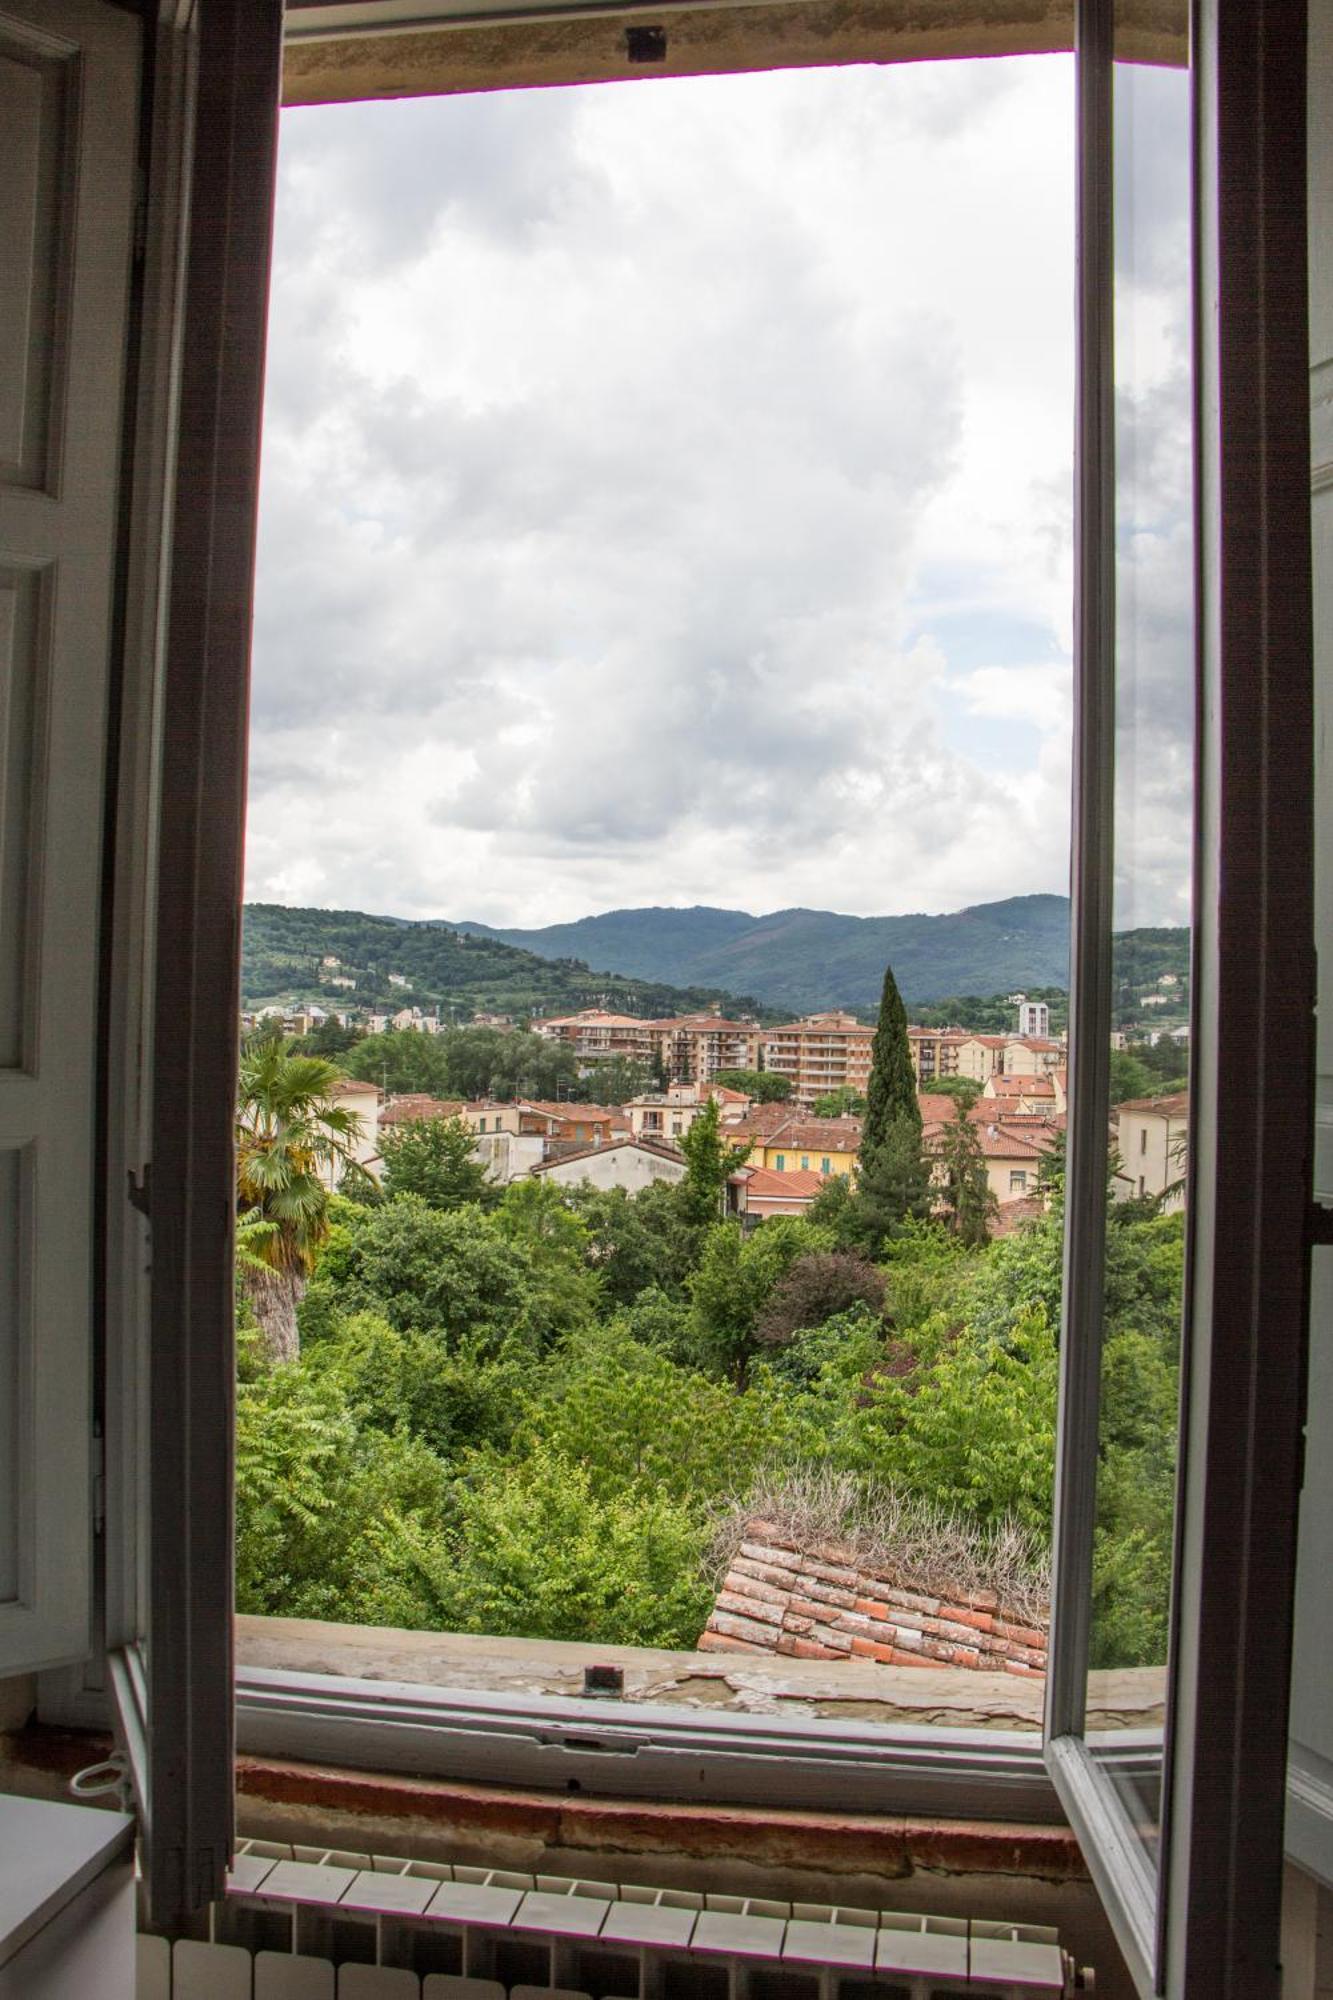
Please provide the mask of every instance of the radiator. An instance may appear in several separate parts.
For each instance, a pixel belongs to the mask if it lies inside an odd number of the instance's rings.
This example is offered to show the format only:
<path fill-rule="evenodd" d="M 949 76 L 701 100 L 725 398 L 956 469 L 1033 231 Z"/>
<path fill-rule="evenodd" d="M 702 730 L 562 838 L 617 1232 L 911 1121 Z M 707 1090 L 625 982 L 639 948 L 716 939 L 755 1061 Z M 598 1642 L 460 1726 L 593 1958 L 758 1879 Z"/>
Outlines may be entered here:
<path fill-rule="evenodd" d="M 139 1937 L 138 2000 L 984 2000 L 1061 2000 L 1093 1990 L 1092 1972 L 1078 1969 L 1048 1927 L 635 1886 L 250 1841 L 239 1848 L 226 1901 L 214 1906 L 197 1938 Z"/>

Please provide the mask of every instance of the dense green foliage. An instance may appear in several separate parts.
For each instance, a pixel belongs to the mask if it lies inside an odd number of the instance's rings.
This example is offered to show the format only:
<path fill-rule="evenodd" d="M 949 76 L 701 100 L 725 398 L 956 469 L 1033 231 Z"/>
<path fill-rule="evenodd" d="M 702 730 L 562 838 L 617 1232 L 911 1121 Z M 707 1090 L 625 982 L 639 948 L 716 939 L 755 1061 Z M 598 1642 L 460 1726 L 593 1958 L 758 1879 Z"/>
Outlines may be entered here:
<path fill-rule="evenodd" d="M 747 1069 L 717 1071 L 712 1081 L 722 1086 L 744 1093 L 757 1102 L 788 1101 L 793 1093 L 793 1085 L 790 1079 L 775 1072 Z"/>
<path fill-rule="evenodd" d="M 430 1208 L 446 1210 L 473 1204 L 489 1207 L 497 1192 L 487 1175 L 486 1167 L 474 1156 L 474 1139 L 471 1130 L 461 1118 L 409 1120 L 383 1132 L 380 1139 L 384 1189 L 391 1200 L 406 1193 L 420 1196 Z"/>
<path fill-rule="evenodd" d="M 367 1204 L 334 1198 L 327 1237 L 300 1310 L 300 1357 L 266 1366 L 242 1301 L 238 1430 L 239 1601 L 242 1609 L 413 1627 L 690 1647 L 712 1602 L 707 1555 L 715 1512 L 757 1486 L 822 1472 L 852 1480 L 869 1498 L 891 1491 L 935 1501 L 982 1530 L 1013 1520 L 1041 1538 L 1050 1528 L 1061 1260 L 1059 1159 L 1050 1172 L 1050 1213 L 1007 1239 L 977 1248 L 936 1222 L 904 1217 L 873 1261 L 848 1246 L 839 1224 L 853 1202 L 845 1182 L 831 1183 L 807 1221 L 772 1220 L 749 1232 L 692 1202 L 688 1185 L 656 1184 L 637 1197 L 521 1181 L 483 1205 L 440 1195 L 428 1155 L 416 1186 Z M 1112 1209 L 1108 1235 L 1105 1362 L 1092 1654 L 1097 1665 L 1159 1661 L 1164 1655 L 1183 1223 L 1136 1203 Z"/>

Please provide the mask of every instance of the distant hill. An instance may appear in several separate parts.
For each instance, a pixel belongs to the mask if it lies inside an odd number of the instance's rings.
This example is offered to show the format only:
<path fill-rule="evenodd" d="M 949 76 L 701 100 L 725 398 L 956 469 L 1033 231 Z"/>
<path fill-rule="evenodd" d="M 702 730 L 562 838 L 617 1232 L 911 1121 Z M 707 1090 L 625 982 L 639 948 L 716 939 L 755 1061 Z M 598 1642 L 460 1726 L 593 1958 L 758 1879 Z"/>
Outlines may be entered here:
<path fill-rule="evenodd" d="M 631 978 L 604 970 L 593 972 L 577 961 L 535 954 L 488 935 L 467 935 L 441 922 L 418 922 L 357 912 L 252 904 L 243 910 L 242 1005 L 312 1000 L 330 1009 L 349 1003 L 368 1009 L 396 1009 L 413 1004 L 466 1020 L 479 1010 L 520 1016 L 602 1005 L 616 1011 L 652 1018 L 701 1011 L 719 1002 L 726 1012 L 754 1013 L 773 1022 L 778 1011 L 712 983 L 676 985 L 653 978 Z"/>
<path fill-rule="evenodd" d="M 796 908 L 760 916 L 716 908 L 620 910 L 538 930 L 499 930 L 465 921 L 458 929 L 499 940 L 549 958 L 576 956 L 591 966 L 643 978 L 716 985 L 757 994 L 768 1003 L 796 1013 L 837 1005 L 865 1011 L 877 1007 L 885 964 L 890 962 L 908 1005 L 927 1004 L 951 996 L 1068 985 L 1069 905 L 1066 897 L 1030 894 L 947 914 L 867 918 Z"/>

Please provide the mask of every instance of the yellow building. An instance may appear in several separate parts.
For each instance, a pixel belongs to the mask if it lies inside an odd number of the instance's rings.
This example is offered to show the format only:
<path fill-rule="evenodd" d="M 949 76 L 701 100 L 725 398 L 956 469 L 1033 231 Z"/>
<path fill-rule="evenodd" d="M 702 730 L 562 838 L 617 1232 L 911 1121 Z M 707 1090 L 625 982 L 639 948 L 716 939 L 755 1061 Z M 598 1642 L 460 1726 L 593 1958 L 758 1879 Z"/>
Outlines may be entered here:
<path fill-rule="evenodd" d="M 735 1129 L 734 1137 L 751 1139 L 752 1149 L 745 1165 L 777 1172 L 808 1172 L 831 1178 L 840 1175 L 849 1176 L 856 1170 L 862 1125 L 858 1119 L 813 1119 L 796 1116 L 767 1132 L 757 1132 L 743 1125 Z"/>

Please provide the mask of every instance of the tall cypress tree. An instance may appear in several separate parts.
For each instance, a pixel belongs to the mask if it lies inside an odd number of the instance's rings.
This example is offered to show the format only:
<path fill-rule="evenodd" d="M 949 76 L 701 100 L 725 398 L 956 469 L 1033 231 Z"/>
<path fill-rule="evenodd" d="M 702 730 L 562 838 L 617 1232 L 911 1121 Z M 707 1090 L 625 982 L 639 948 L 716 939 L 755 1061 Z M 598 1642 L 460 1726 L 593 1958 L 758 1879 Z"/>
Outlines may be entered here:
<path fill-rule="evenodd" d="M 890 966 L 886 968 L 877 1027 L 874 1038 L 856 1186 L 843 1232 L 873 1256 L 912 1219 L 922 1219 L 930 1213 L 929 1165 L 922 1152 L 921 1117 L 908 1040 L 905 1010 Z"/>
<path fill-rule="evenodd" d="M 920 1133 L 921 1117 L 907 1034 L 906 1013 L 890 965 L 885 972 L 876 1031 L 872 1044 L 870 1075 L 867 1090 L 867 1106 L 862 1135 L 862 1156 L 874 1153 L 886 1142 L 890 1129 L 899 1118 L 909 1118 Z"/>

